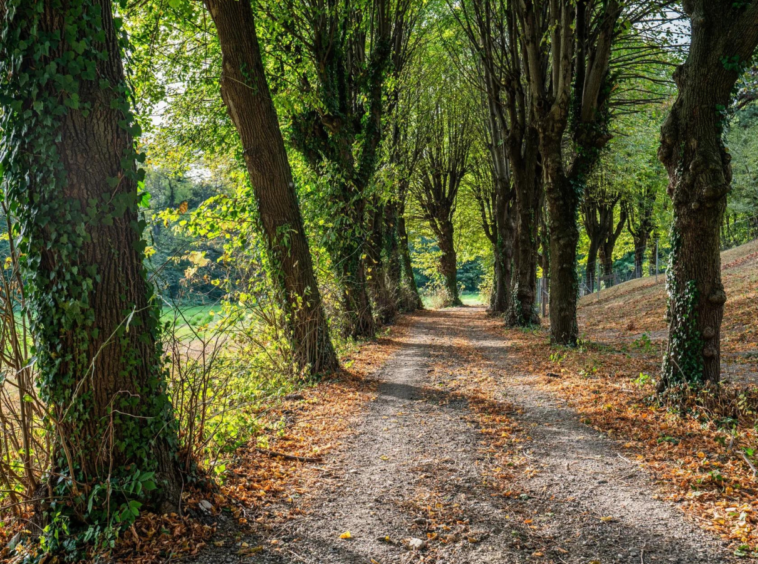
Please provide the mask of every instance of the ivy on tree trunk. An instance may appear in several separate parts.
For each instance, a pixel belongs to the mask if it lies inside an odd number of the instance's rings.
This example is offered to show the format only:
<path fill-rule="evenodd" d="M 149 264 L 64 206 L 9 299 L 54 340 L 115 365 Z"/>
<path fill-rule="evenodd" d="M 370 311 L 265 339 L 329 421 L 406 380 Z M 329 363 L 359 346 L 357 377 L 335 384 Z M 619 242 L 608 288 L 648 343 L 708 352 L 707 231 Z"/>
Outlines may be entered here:
<path fill-rule="evenodd" d="M 132 116 L 119 45 L 119 21 L 113 17 L 111 0 L 46 0 L 42 2 L 7 0 L 0 4 L 0 100 L 2 104 L 2 164 L 9 198 L 21 228 L 20 246 L 32 319 L 41 399 L 46 402 L 50 437 L 54 437 L 54 467 L 48 485 L 54 496 L 68 501 L 51 505 L 45 498 L 38 505 L 53 524 L 46 534 L 52 551 L 76 528 L 58 534 L 61 525 L 94 525 L 103 531 L 116 524 L 127 525 L 135 519 L 143 501 L 165 510 L 177 508 L 182 485 L 176 458 L 177 432 L 166 385 L 160 347 L 159 310 L 143 264 L 145 245 L 142 234 L 145 224 L 137 209 L 144 197 L 138 190 L 145 173 L 137 167 L 145 158 L 135 151 L 133 137 L 140 132 Z"/>
<path fill-rule="evenodd" d="M 223 56 L 221 95 L 242 142 L 243 155 L 253 189 L 270 259 L 270 274 L 279 292 L 282 305 L 287 317 L 288 333 L 295 360 L 299 367 L 316 374 L 338 368 L 338 361 L 330 339 L 329 330 L 303 224 L 291 169 L 262 63 L 252 8 L 246 1 L 204 0 L 216 27 Z"/>
<path fill-rule="evenodd" d="M 672 249 L 667 279 L 669 298 L 669 340 L 659 392 L 682 386 L 698 387 L 708 383 L 718 383 L 720 378 L 720 333 L 726 295 L 721 281 L 720 246 L 720 228 L 732 179 L 731 156 L 722 142 L 734 87 L 741 73 L 749 63 L 758 44 L 758 3 L 726 0 L 687 0 L 682 4 L 691 24 L 691 44 L 687 59 L 674 73 L 678 96 L 662 128 L 659 157 L 669 174 L 669 194 L 673 202 Z"/>

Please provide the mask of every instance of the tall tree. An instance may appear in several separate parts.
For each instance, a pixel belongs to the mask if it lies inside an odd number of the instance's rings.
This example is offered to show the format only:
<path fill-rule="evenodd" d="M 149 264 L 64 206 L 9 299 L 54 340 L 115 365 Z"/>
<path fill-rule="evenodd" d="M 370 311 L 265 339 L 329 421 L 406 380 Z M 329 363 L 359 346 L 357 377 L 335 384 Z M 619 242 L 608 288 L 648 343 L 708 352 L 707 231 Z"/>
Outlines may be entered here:
<path fill-rule="evenodd" d="M 608 219 L 609 227 L 601 241 L 599 250 L 599 254 L 603 268 L 603 275 L 606 281 L 606 288 L 615 284 L 613 276 L 613 255 L 616 243 L 622 233 L 627 220 L 626 209 L 624 206 L 620 206 L 618 223 L 615 223 L 615 214 L 616 206 L 612 206 L 608 212 Z"/>
<path fill-rule="evenodd" d="M 447 92 L 442 90 L 453 88 L 453 83 L 439 85 L 440 93 L 427 115 L 423 116 L 426 141 L 419 164 L 419 177 L 412 187 L 413 193 L 421 208 L 423 217 L 436 237 L 440 253 L 439 272 L 444 282 L 450 305 L 461 305 L 457 283 L 457 256 L 454 241 L 454 225 L 453 220 L 460 186 L 469 169 L 469 160 L 472 138 L 472 120 L 467 101 L 457 91 Z"/>
<path fill-rule="evenodd" d="M 338 361 L 333 348 L 299 208 L 293 177 L 262 62 L 253 11 L 248 1 L 204 0 L 216 26 L 223 56 L 221 94 L 243 145 L 243 154 L 255 195 L 270 258 L 271 274 L 281 294 L 288 320 L 290 341 L 297 365 L 314 373 L 333 370 L 338 367 Z"/>
<path fill-rule="evenodd" d="M 367 211 L 368 219 L 368 232 L 365 247 L 367 274 L 367 282 L 374 307 L 374 313 L 379 322 L 383 324 L 389 323 L 396 317 L 398 310 L 397 298 L 388 277 L 389 271 L 385 245 L 394 225 L 389 225 L 387 221 L 387 210 L 392 208 L 384 194 L 378 193 L 371 196 Z"/>
<path fill-rule="evenodd" d="M 597 255 L 602 251 L 605 258 L 607 249 L 607 240 L 615 234 L 614 225 L 614 211 L 621 198 L 621 194 L 607 191 L 604 186 L 590 183 L 587 188 L 581 207 L 582 217 L 585 231 L 590 241 L 585 269 L 587 286 L 591 292 L 595 290 L 596 286 L 595 276 L 597 271 Z M 617 236 L 612 240 L 615 246 Z M 621 228 L 625 225 L 621 222 Z"/>
<path fill-rule="evenodd" d="M 720 274 L 720 228 L 732 178 L 731 157 L 722 141 L 735 85 L 743 69 L 753 57 L 758 41 L 758 1 L 735 2 L 724 0 L 686 0 L 682 5 L 690 21 L 691 35 L 689 52 L 685 61 L 674 73 L 678 96 L 661 130 L 660 159 L 667 169 L 669 177 L 669 194 L 673 202 L 672 251 L 667 281 L 669 293 L 669 342 L 659 389 L 664 390 L 684 384 L 695 386 L 718 382 L 720 378 L 720 331 L 726 297 Z"/>
<path fill-rule="evenodd" d="M 120 517 L 127 523 L 136 513 L 139 495 L 167 509 L 178 505 L 181 488 L 175 453 L 177 438 L 171 404 L 167 395 L 159 341 L 159 314 L 143 264 L 145 244 L 141 236 L 144 224 L 138 212 L 141 156 L 134 149 L 133 135 L 139 131 L 131 114 L 111 0 L 48 0 L 33 2 L 2 0 L 0 4 L 0 100 L 3 108 L 0 162 L 5 170 L 6 193 L 18 215 L 29 302 L 32 312 L 41 398 L 46 402 L 54 445 L 54 468 L 49 477 L 49 489 L 70 501 L 45 508 L 62 516 L 60 522 L 109 524 L 110 513 L 121 508 L 122 493 L 131 492 L 133 502 Z M 134 479 L 147 478 L 159 488 L 136 488 Z M 53 527 L 49 541 L 54 550 L 64 537 Z"/>
<path fill-rule="evenodd" d="M 411 182 L 415 175 L 424 146 L 423 134 L 414 118 L 418 109 L 419 98 L 422 91 L 418 84 L 413 87 L 405 87 L 400 94 L 393 116 L 393 138 L 391 147 L 395 193 L 391 200 L 394 210 L 395 231 L 397 242 L 398 263 L 401 269 L 395 275 L 399 288 L 399 301 L 401 309 L 405 311 L 413 311 L 424 308 L 418 291 L 413 270 L 406 221 L 406 211 Z"/>
<path fill-rule="evenodd" d="M 326 3 L 301 0 L 265 2 L 266 12 L 283 33 L 272 36 L 284 42 L 280 50 L 293 53 L 291 59 L 301 93 L 301 106 L 292 114 L 293 130 L 292 141 L 316 172 L 323 172 L 324 166 L 332 170 L 328 202 L 332 202 L 333 232 L 328 239 L 328 247 L 341 284 L 346 333 L 355 337 L 372 337 L 376 331 L 368 291 L 365 259 L 367 192 L 376 168 L 385 106 L 384 85 L 391 61 L 393 24 L 402 18 L 409 5 L 408 0 L 338 0 Z"/>
<path fill-rule="evenodd" d="M 477 60 L 477 78 L 486 100 L 488 130 L 490 137 L 489 147 L 495 175 L 496 228 L 497 240 L 495 253 L 496 275 L 495 286 L 499 290 L 490 309 L 502 313 L 508 312 L 507 320 L 510 325 L 529 325 L 540 322 L 534 307 L 536 296 L 536 275 L 538 248 L 537 231 L 542 188 L 539 151 L 539 140 L 534 113 L 529 102 L 529 92 L 525 87 L 519 32 L 514 15 L 515 3 L 501 0 L 466 0 L 451 6 L 452 12 L 466 36 Z M 510 286 L 510 265 L 506 266 L 507 256 L 514 257 L 516 290 L 514 295 Z M 500 272 L 508 276 L 508 284 L 498 279 Z M 515 240 L 510 226 L 514 223 L 516 227 Z M 511 206 L 510 198 L 515 199 L 515 206 Z"/>
<path fill-rule="evenodd" d="M 626 4 L 613 0 L 602 2 L 587 0 L 572 2 L 560 0 L 522 0 L 516 3 L 516 17 L 520 31 L 524 69 L 528 85 L 530 105 L 538 132 L 549 221 L 550 247 L 550 304 L 551 338 L 555 343 L 572 345 L 576 343 L 578 332 L 576 313 L 578 290 L 576 255 L 578 238 L 577 213 L 587 178 L 599 160 L 602 150 L 612 138 L 609 127 L 614 110 L 639 104 L 640 100 L 630 98 L 625 90 L 615 91 L 620 82 L 638 80 L 641 76 L 636 67 L 641 61 L 658 64 L 655 55 L 657 47 L 649 43 L 637 26 L 641 22 L 661 19 L 656 16 L 667 3 L 649 0 Z M 571 139 L 571 151 L 564 151 L 565 136 Z M 616 46 L 620 54 L 615 62 L 612 56 Z"/>
<path fill-rule="evenodd" d="M 403 180 L 396 180 L 384 186 L 371 198 L 370 231 L 367 247 L 367 258 L 374 272 L 369 280 L 379 319 L 384 323 L 394 317 L 398 309 L 413 310 L 417 308 L 415 299 L 407 291 L 403 297 L 402 269 L 400 252 L 403 244 L 399 236 L 400 208 L 404 209 L 404 202 L 399 201 L 407 191 L 402 189 Z M 401 166 L 400 138 L 402 113 L 399 107 L 403 90 L 413 89 L 415 82 L 405 71 L 421 43 L 425 29 L 418 29 L 426 13 L 427 4 L 414 2 L 410 0 L 398 0 L 395 9 L 395 15 L 392 19 L 391 54 L 386 107 L 384 113 L 388 118 L 385 128 L 389 133 L 383 160 L 384 168 L 397 175 Z M 407 289 L 413 294 L 415 287 L 415 280 Z"/>
<path fill-rule="evenodd" d="M 509 197 L 502 197 L 501 187 L 498 187 L 493 162 L 489 155 L 475 155 L 472 159 L 470 189 L 479 208 L 482 229 L 492 246 L 493 260 L 493 281 L 488 310 L 489 315 L 503 315 L 508 309 L 508 296 L 511 292 L 512 282 L 513 244 L 515 225 L 512 210 L 514 204 L 513 189 L 508 189 Z M 501 207 L 505 201 L 506 211 Z M 508 184 L 510 187 L 510 180 L 508 176 Z"/>
<path fill-rule="evenodd" d="M 563 0 L 547 2 L 536 0 L 523 0 L 516 5 L 526 74 L 529 86 L 531 109 L 535 115 L 543 164 L 550 233 L 550 316 L 552 341 L 561 344 L 574 344 L 577 338 L 576 304 L 578 289 L 575 269 L 576 251 L 579 235 L 576 218 L 580 195 L 565 166 L 562 143 L 571 107 L 571 91 L 576 43 L 575 27 L 586 24 L 584 17 L 578 25 L 576 16 L 577 4 Z M 602 55 L 596 64 L 600 67 L 608 60 Z M 596 108 L 597 96 L 595 92 L 591 110 Z M 585 64 L 584 57 L 580 52 L 581 63 L 577 62 L 577 66 Z M 574 97 L 584 100 L 579 91 Z M 576 85 L 583 85 L 577 78 Z M 602 68 L 598 80 L 603 77 Z"/>
<path fill-rule="evenodd" d="M 627 229 L 632 237 L 634 244 L 635 266 L 635 278 L 641 278 L 643 274 L 644 255 L 655 226 L 655 219 L 654 212 L 657 193 L 653 185 L 647 184 L 639 191 L 633 192 L 624 203 L 627 219 Z"/>
<path fill-rule="evenodd" d="M 590 291 L 594 291 L 596 282 L 595 277 L 598 255 L 600 256 L 603 274 L 606 279 L 606 286 L 611 285 L 608 277 L 612 275 L 613 267 L 613 251 L 627 221 L 627 214 L 625 200 L 621 205 L 619 223 L 615 221 L 616 211 L 626 194 L 621 187 L 610 180 L 607 163 L 597 167 L 590 176 L 585 185 L 584 195 L 580 208 L 585 231 L 590 241 L 586 265 L 586 275 L 587 285 Z"/>

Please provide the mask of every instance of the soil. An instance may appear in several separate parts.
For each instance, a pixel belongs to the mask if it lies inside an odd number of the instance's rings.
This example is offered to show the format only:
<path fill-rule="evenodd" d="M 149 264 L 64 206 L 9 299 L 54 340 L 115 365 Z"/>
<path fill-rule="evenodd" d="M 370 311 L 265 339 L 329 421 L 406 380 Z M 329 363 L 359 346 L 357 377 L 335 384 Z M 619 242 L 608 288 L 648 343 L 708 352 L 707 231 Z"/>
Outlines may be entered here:
<path fill-rule="evenodd" d="M 351 563 L 380 564 L 422 562 L 455 564 L 544 562 L 585 564 L 726 563 L 734 560 L 721 540 L 697 528 L 674 505 L 657 498 L 656 485 L 648 474 L 620 452 L 615 442 L 582 423 L 578 415 L 557 396 L 539 386 L 535 376 L 521 374 L 510 365 L 508 346 L 492 332 L 493 323 L 481 308 L 462 307 L 418 314 L 408 340 L 373 377 L 379 382 L 378 394 L 340 452 L 321 463 L 322 484 L 299 502 L 303 515 L 274 524 L 260 524 L 254 536 L 241 536 L 222 522 L 217 542 L 193 561 L 199 564 L 250 562 L 273 563 Z M 450 394 L 440 383 L 440 369 L 446 378 L 472 374 L 472 365 L 496 384 L 488 408 L 511 419 L 519 439 L 508 442 L 514 462 L 509 483 L 495 483 L 491 477 L 501 474 L 502 458 L 493 454 L 492 444 L 465 394 Z"/>

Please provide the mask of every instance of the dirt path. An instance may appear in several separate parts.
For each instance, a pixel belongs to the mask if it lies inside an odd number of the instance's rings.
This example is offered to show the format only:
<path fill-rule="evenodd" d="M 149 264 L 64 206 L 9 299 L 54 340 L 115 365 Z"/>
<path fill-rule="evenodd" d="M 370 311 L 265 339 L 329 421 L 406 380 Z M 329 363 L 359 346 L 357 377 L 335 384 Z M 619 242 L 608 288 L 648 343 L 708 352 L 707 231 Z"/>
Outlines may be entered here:
<path fill-rule="evenodd" d="M 395 563 L 428 562 L 456 564 L 545 562 L 586 564 L 723 563 L 732 561 L 717 541 L 687 522 L 677 509 L 654 498 L 654 487 L 634 463 L 621 457 L 611 441 L 581 423 L 575 413 L 550 394 L 536 388 L 528 377 L 508 371 L 508 349 L 497 337 L 488 332 L 483 309 L 463 308 L 420 314 L 408 345 L 398 351 L 375 377 L 381 382 L 379 393 L 354 436 L 340 454 L 323 467 L 325 487 L 307 502 L 307 514 L 265 532 L 263 538 L 241 539 L 248 546 L 262 545 L 263 551 L 238 557 L 239 546 L 210 549 L 197 562 L 207 564 L 219 562 L 336 563 Z M 433 388 L 432 367 L 442 364 L 452 373 L 469 369 L 472 357 L 479 359 L 477 369 L 496 377 L 499 397 L 492 408 L 511 413 L 530 440 L 520 443 L 528 463 L 517 470 L 511 489 L 524 493 L 507 498 L 487 482 L 498 462 L 493 458 L 466 400 Z M 339 538 L 349 530 L 350 540 Z"/>

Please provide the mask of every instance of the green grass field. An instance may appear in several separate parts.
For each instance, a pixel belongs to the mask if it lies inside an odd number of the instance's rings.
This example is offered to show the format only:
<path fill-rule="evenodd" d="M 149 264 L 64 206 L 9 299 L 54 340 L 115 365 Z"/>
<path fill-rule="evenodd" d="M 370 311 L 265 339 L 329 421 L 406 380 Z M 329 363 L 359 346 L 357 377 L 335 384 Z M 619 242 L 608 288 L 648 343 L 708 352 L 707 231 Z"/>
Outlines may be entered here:
<path fill-rule="evenodd" d="M 465 306 L 481 306 L 486 304 L 486 300 L 479 292 L 462 292 L 460 295 L 461 300 Z M 432 308 L 432 298 L 423 294 L 422 299 L 425 308 Z"/>
<path fill-rule="evenodd" d="M 214 320 L 219 318 L 219 314 L 221 311 L 221 304 L 202 305 L 179 305 L 175 308 L 164 306 L 162 310 L 161 319 L 161 323 L 173 322 L 176 317 L 177 335 L 183 337 L 191 333 L 190 327 L 192 327 L 197 331 L 200 327 L 213 325 Z"/>
<path fill-rule="evenodd" d="M 463 292 L 460 296 L 463 303 L 468 306 L 478 306 L 486 304 L 486 299 L 478 292 Z"/>

